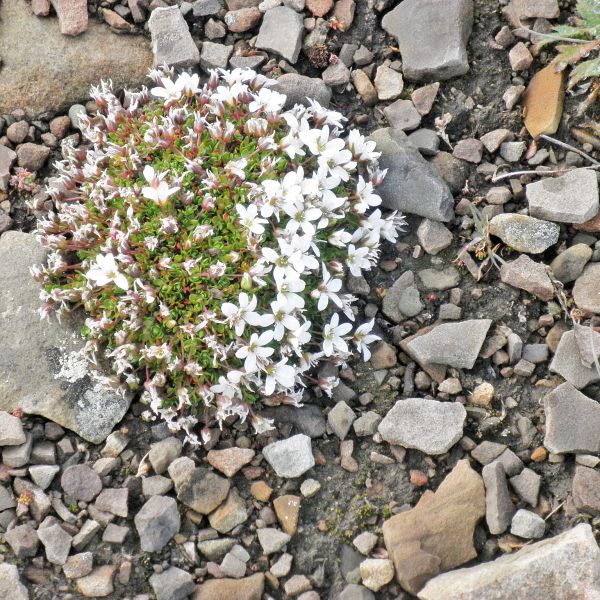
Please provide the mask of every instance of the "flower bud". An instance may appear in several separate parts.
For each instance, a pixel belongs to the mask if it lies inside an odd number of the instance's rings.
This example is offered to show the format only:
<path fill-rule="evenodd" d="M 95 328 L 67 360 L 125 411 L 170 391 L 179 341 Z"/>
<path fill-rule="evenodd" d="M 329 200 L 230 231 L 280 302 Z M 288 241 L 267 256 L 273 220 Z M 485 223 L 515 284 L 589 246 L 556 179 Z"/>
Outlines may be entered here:
<path fill-rule="evenodd" d="M 248 274 L 250 273 L 245 272 L 242 277 L 240 286 L 243 290 L 247 291 L 251 291 L 253 287 L 252 277 Z"/>

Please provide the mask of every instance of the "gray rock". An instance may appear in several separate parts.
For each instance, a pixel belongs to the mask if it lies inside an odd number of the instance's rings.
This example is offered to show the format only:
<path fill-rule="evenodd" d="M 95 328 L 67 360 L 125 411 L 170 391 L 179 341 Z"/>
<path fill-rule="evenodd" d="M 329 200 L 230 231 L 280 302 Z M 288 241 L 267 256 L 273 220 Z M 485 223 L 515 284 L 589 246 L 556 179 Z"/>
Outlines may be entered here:
<path fill-rule="evenodd" d="M 495 215 L 489 222 L 489 233 L 501 239 L 506 244 L 519 252 L 538 254 L 543 252 L 558 242 L 560 227 L 554 223 L 519 214 L 510 213 Z"/>
<path fill-rule="evenodd" d="M 536 296 L 544 302 L 550 301 L 554 295 L 554 287 L 547 273 L 548 268 L 545 264 L 536 262 L 531 259 L 526 255 L 522 254 L 515 260 L 503 264 L 500 270 L 500 277 L 503 282 L 511 286 L 528 292 Z"/>
<path fill-rule="evenodd" d="M 377 68 L 374 84 L 380 101 L 385 101 L 394 100 L 400 96 L 404 86 L 402 74 L 384 64 Z M 390 109 L 392 113 L 397 112 L 397 108 L 393 109 L 395 103 L 384 109 L 384 112 Z M 389 117 L 387 111 L 386 115 L 392 127 L 396 127 L 396 125 Z M 420 123 L 420 114 L 418 120 Z"/>
<path fill-rule="evenodd" d="M 505 444 L 502 444 L 485 440 L 474 448 L 471 452 L 471 456 L 481 464 L 485 466 L 491 463 L 501 455 L 507 448 Z"/>
<path fill-rule="evenodd" d="M 573 503 L 578 512 L 581 512 L 592 516 L 596 516 L 600 515 L 600 473 L 593 468 L 577 465 L 572 485 L 572 497 Z"/>
<path fill-rule="evenodd" d="M 568 283 L 576 280 L 582 273 L 586 265 L 591 258 L 593 253 L 592 249 L 586 244 L 574 244 L 562 252 L 553 260 L 550 266 L 556 279 L 564 283 Z"/>
<path fill-rule="evenodd" d="M 294 478 L 299 477 L 314 466 L 315 462 L 312 451 L 311 438 L 303 434 L 298 434 L 289 438 L 269 444 L 263 450 L 263 455 L 266 460 L 275 471 L 278 476 L 285 478 Z"/>
<path fill-rule="evenodd" d="M 147 498 L 154 496 L 160 496 L 169 492 L 173 488 L 173 483 L 171 479 L 158 475 L 154 476 L 146 477 L 142 479 L 142 493 Z"/>
<path fill-rule="evenodd" d="M 539 364 L 547 361 L 549 354 L 549 347 L 545 344 L 527 344 L 523 347 L 522 356 L 523 359 L 535 364 Z"/>
<path fill-rule="evenodd" d="M 331 429 L 337 436 L 340 440 L 344 440 L 350 429 L 354 421 L 357 417 L 353 410 L 350 408 L 346 402 L 340 401 L 332 408 L 328 414 L 328 424 Z"/>
<path fill-rule="evenodd" d="M 17 159 L 17 154 L 11 149 L 4 145 L 0 145 L 0 192 L 7 192 L 10 179 L 10 171 Z"/>
<path fill-rule="evenodd" d="M 67 579 L 77 579 L 89 575 L 93 569 L 93 560 L 94 556 L 92 552 L 84 552 L 78 554 L 72 555 L 63 566 L 63 571 Z"/>
<path fill-rule="evenodd" d="M 260 544 L 263 550 L 264 554 L 268 555 L 277 553 L 291 540 L 291 536 L 275 528 L 262 528 L 257 530 L 258 538 Z"/>
<path fill-rule="evenodd" d="M 377 192 L 381 197 L 383 206 L 390 209 L 418 215 L 437 221 L 448 221 L 452 219 L 454 202 L 452 195 L 446 184 L 440 177 L 436 169 L 427 163 L 401 130 L 390 128 L 384 128 L 374 131 L 370 136 L 377 144 L 377 150 L 382 153 L 379 161 L 381 168 L 389 169 L 387 175 Z"/>
<path fill-rule="evenodd" d="M 521 158 L 527 147 L 525 143 L 521 141 L 515 142 L 505 142 L 501 144 L 500 149 L 500 154 L 502 158 L 508 162 L 512 163 L 519 162 Z M 540 218 L 546 218 L 539 215 L 533 215 L 536 216 L 540 216 Z"/>
<path fill-rule="evenodd" d="M 271 88 L 287 97 L 285 108 L 289 109 L 298 104 L 309 106 L 308 99 L 315 99 L 320 104 L 325 107 L 329 106 L 332 92 L 322 79 L 307 77 L 303 75 L 290 73 L 279 77 Z"/>
<path fill-rule="evenodd" d="M 374 55 L 369 49 L 362 45 L 353 53 L 353 61 L 355 65 L 360 67 L 365 66 L 372 62 Z"/>
<path fill-rule="evenodd" d="M 513 515 L 510 532 L 514 535 L 528 539 L 539 539 L 543 537 L 545 532 L 545 520 L 538 515 L 530 511 L 524 509 L 520 509 Z"/>
<path fill-rule="evenodd" d="M 329 65 L 322 73 L 322 78 L 325 84 L 332 87 L 344 85 L 350 81 L 350 72 L 347 66 L 340 60 L 340 61 Z"/>
<path fill-rule="evenodd" d="M 101 527 L 100 524 L 92 519 L 88 519 L 82 526 L 78 533 L 74 537 L 72 541 L 72 547 L 77 551 L 82 550 L 94 537 Z"/>
<path fill-rule="evenodd" d="M 423 219 L 417 230 L 417 236 L 420 244 L 425 251 L 431 255 L 436 255 L 442 250 L 448 247 L 452 242 L 453 237 L 451 232 L 441 223 L 427 219 Z"/>
<path fill-rule="evenodd" d="M 204 41 L 202 45 L 202 50 L 200 54 L 200 64 L 204 70 L 216 69 L 220 68 L 225 69 L 233 52 L 233 46 L 226 45 L 207 41 Z"/>
<path fill-rule="evenodd" d="M 407 448 L 415 448 L 427 454 L 438 455 L 447 452 L 462 437 L 466 413 L 464 406 L 460 403 L 446 402 L 417 398 L 410 398 L 397 401 L 394 406 L 386 415 L 378 426 L 378 430 L 384 440 L 393 445 L 400 445 Z"/>
<path fill-rule="evenodd" d="M 278 6 L 267 11 L 264 16 L 256 42 L 256 48 L 277 53 L 289 62 L 293 64 L 297 61 L 302 45 L 304 31 L 303 16 L 287 6 Z"/>
<path fill-rule="evenodd" d="M 573 288 L 573 298 L 577 307 L 592 313 L 600 313 L 600 263 L 591 263 L 586 266 L 583 272 L 577 279 Z"/>
<path fill-rule="evenodd" d="M 600 404 L 580 392 L 570 383 L 564 383 L 553 390 L 544 397 L 544 410 L 546 417 L 546 427 L 544 445 L 549 451 L 556 454 L 573 453 L 600 453 Z"/>
<path fill-rule="evenodd" d="M 43 168 L 50 154 L 50 147 L 28 142 L 17 146 L 17 158 L 18 166 L 32 172 L 37 171 Z"/>
<path fill-rule="evenodd" d="M 363 437 L 375 434 L 378 426 L 382 419 L 382 417 L 377 413 L 373 411 L 368 411 L 354 421 L 353 426 L 355 433 L 358 437 Z"/>
<path fill-rule="evenodd" d="M 519 498 L 533 507 L 537 506 L 541 481 L 541 476 L 534 471 L 528 468 L 524 468 L 519 474 L 514 476 L 509 479 L 511 486 L 517 494 Z"/>
<path fill-rule="evenodd" d="M 385 316 L 395 323 L 399 323 L 420 313 L 424 307 L 420 300 L 419 292 L 414 286 L 414 274 L 410 271 L 405 271 L 394 283 L 387 291 L 382 302 L 382 309 Z"/>
<path fill-rule="evenodd" d="M 457 287 L 460 282 L 460 274 L 456 268 L 452 266 L 448 266 L 441 270 L 432 268 L 419 271 L 418 275 L 424 287 L 429 290 L 435 290 L 442 291 Z"/>
<path fill-rule="evenodd" d="M 31 480 L 43 490 L 45 490 L 49 487 L 57 473 L 61 470 L 58 465 L 35 465 L 28 468 Z"/>
<path fill-rule="evenodd" d="M 158 552 L 162 550 L 175 535 L 179 532 L 180 526 L 180 516 L 177 507 L 176 501 L 172 498 L 164 496 L 153 496 L 147 501 L 136 515 L 134 521 L 140 540 L 141 549 L 145 552 Z"/>
<path fill-rule="evenodd" d="M 438 152 L 440 144 L 440 139 L 436 132 L 430 129 L 421 128 L 413 132 L 408 136 L 408 140 L 417 148 L 422 155 L 427 156 L 433 156 Z"/>
<path fill-rule="evenodd" d="M 188 25 L 177 5 L 161 8 L 154 8 L 148 20 L 148 26 L 152 39 L 152 48 L 154 55 L 154 65 L 159 66 L 165 64 L 175 67 L 195 66 L 200 60 L 200 53 L 192 38 Z"/>
<path fill-rule="evenodd" d="M 149 453 L 148 458 L 156 474 L 161 475 L 166 472 L 169 465 L 177 458 L 181 455 L 183 445 L 179 439 L 171 436 L 160 441 L 152 445 Z"/>
<path fill-rule="evenodd" d="M 520 458 L 511 450 L 507 448 L 492 462 L 502 464 L 505 474 L 509 477 L 516 475 L 523 469 L 524 465 Z"/>
<path fill-rule="evenodd" d="M 82 130 L 83 122 L 87 116 L 87 112 L 85 106 L 78 104 L 74 104 L 69 108 L 68 115 L 70 119 L 72 126 L 77 129 Z"/>
<path fill-rule="evenodd" d="M 11 564 L 3 563 L 0 566 L 0 596 L 8 600 L 29 600 L 30 597 L 27 588 L 21 583 L 17 567 Z"/>
<path fill-rule="evenodd" d="M 5 446 L 2 452 L 2 461 L 7 467 L 16 468 L 24 466 L 29 462 L 32 449 L 32 437 L 29 431 L 26 435 L 26 442 L 18 446 Z"/>
<path fill-rule="evenodd" d="M 261 415 L 274 419 L 276 425 L 287 423 L 293 424 L 300 433 L 305 434 L 314 439 L 321 437 L 326 433 L 326 422 L 321 410 L 317 405 L 311 404 L 305 404 L 298 408 L 290 406 L 266 407 L 261 411 Z"/>
<path fill-rule="evenodd" d="M 8 530 L 4 535 L 4 538 L 18 558 L 32 558 L 36 556 L 39 543 L 39 539 L 36 531 L 28 524 L 20 525 Z"/>
<path fill-rule="evenodd" d="M 0 54 L 4 62 L 0 84 L 0 114 L 9 113 L 16 108 L 22 108 L 30 118 L 48 111 L 57 112 L 67 110 L 72 104 L 89 99 L 90 84 L 97 85 L 100 80 L 112 79 L 116 90 L 125 86 L 133 88 L 146 82 L 147 72 L 152 62 L 152 54 L 145 39 L 138 36 L 114 35 L 105 24 L 90 19 L 85 35 L 76 37 L 60 35 L 58 20 L 54 18 L 40 19 L 33 14 L 30 7 L 19 0 L 6 0 L 0 4 Z"/>
<path fill-rule="evenodd" d="M 419 127 L 421 120 L 421 116 L 410 100 L 399 99 L 384 109 L 384 113 L 391 127 L 405 131 L 411 131 Z M 409 135 L 409 141 L 413 143 Z"/>
<path fill-rule="evenodd" d="M 235 488 L 231 488 L 227 500 L 213 512 L 209 516 L 209 522 L 211 527 L 220 533 L 227 533 L 247 520 L 248 516 L 244 499 L 239 494 Z"/>
<path fill-rule="evenodd" d="M 60 323 L 54 319 L 49 323 L 40 321 L 38 310 L 40 305 L 39 296 L 40 286 L 30 277 L 29 267 L 44 262 L 46 253 L 31 234 L 9 231 L 0 236 L 0 337 L 2 344 L 0 355 L 0 409 L 11 412 L 20 407 L 27 413 L 38 414 L 54 421 L 94 443 L 103 441 L 128 409 L 130 398 L 121 396 L 93 379 L 95 368 L 80 354 L 85 342 L 80 336 L 81 314 Z"/>
<path fill-rule="evenodd" d="M 227 552 L 229 552 L 236 543 L 236 540 L 231 538 L 218 538 L 216 539 L 205 540 L 198 542 L 197 546 L 200 551 L 208 560 L 215 561 L 222 559 Z"/>
<path fill-rule="evenodd" d="M 251 69 L 257 71 L 260 66 L 266 61 L 266 57 L 262 55 L 255 55 L 253 56 L 232 56 L 229 61 L 230 66 L 234 68 Z"/>
<path fill-rule="evenodd" d="M 191 574 L 183 570 L 176 567 L 171 567 L 161 573 L 155 573 L 149 578 L 149 582 L 156 596 L 157 600 L 183 600 L 189 597 L 195 590 L 196 586 L 193 578 Z"/>
<path fill-rule="evenodd" d="M 95 506 L 99 511 L 103 511 L 117 516 L 126 518 L 128 516 L 129 488 L 105 488 L 100 492 L 95 501 Z"/>
<path fill-rule="evenodd" d="M 207 515 L 217 508 L 226 498 L 229 492 L 230 484 L 228 480 L 205 468 L 200 467 L 192 470 L 180 481 L 175 481 L 175 485 L 177 492 L 177 498 L 182 502 L 197 512 Z"/>
<path fill-rule="evenodd" d="M 558 177 L 544 177 L 536 182 L 526 185 L 526 195 L 529 205 L 529 211 L 532 216 L 553 221 L 568 223 L 583 223 L 594 217 L 598 212 L 600 206 L 599 201 L 598 184 L 595 171 L 586 169 L 576 169 Z"/>
<path fill-rule="evenodd" d="M 226 576 L 236 578 L 240 578 L 245 576 L 246 570 L 246 566 L 245 562 L 241 560 L 229 552 L 223 559 L 220 565 L 220 569 Z"/>
<path fill-rule="evenodd" d="M 485 466 L 482 471 L 482 475 L 486 492 L 486 521 L 489 531 L 494 535 L 498 535 L 504 533 L 509 527 L 515 508 L 510 498 L 505 472 L 502 464 L 496 461 Z"/>
<path fill-rule="evenodd" d="M 573 331 L 575 335 L 575 341 L 577 345 L 579 356 L 583 365 L 590 367 L 594 366 L 596 360 L 600 355 L 600 333 L 596 332 L 589 326 L 581 325 L 578 323 L 573 323 Z"/>
<path fill-rule="evenodd" d="M 73 465 L 66 468 L 61 477 L 61 485 L 66 495 L 76 501 L 91 502 L 102 490 L 102 482 L 98 474 L 87 465 L 84 464 L 80 465 Z"/>
<path fill-rule="evenodd" d="M 439 364 L 470 369 L 474 366 L 492 321 L 488 319 L 475 319 L 454 323 L 445 323 L 437 326 L 431 331 L 410 341 L 407 346 L 416 356 L 419 361 L 426 364 Z"/>
<path fill-rule="evenodd" d="M 575 331 L 567 331 L 561 337 L 553 359 L 550 364 L 549 368 L 552 372 L 557 373 L 576 388 L 581 389 L 592 383 L 600 381 L 600 375 L 593 365 L 589 367 L 583 364 L 575 337 Z"/>
<path fill-rule="evenodd" d="M 0 411 L 0 446 L 12 446 L 21 445 L 26 442 L 26 438 L 21 419 L 18 418 L 5 411 Z"/>
<path fill-rule="evenodd" d="M 194 17 L 216 16 L 220 14 L 224 9 L 224 3 L 220 0 L 196 0 L 193 5 L 193 13 Z"/>
<path fill-rule="evenodd" d="M 569 600 L 577 598 L 592 600 L 600 595 L 600 552 L 589 524 L 581 524 L 557 536 L 529 545 L 518 551 L 501 557 L 493 561 L 439 575 L 428 582 L 418 595 L 419 600 L 503 600 L 516 599 L 539 600 Z"/>
<path fill-rule="evenodd" d="M 72 538 L 59 524 L 55 524 L 45 527 L 43 522 L 37 530 L 39 539 L 45 549 L 46 558 L 50 563 L 58 565 L 63 565 L 67 559 L 71 548 Z"/>
<path fill-rule="evenodd" d="M 473 18 L 473 4 L 471 0 L 405 0 L 384 16 L 382 26 L 389 34 L 396 38 L 402 55 L 403 71 L 406 78 L 413 80 L 445 80 L 466 73 L 469 69 L 466 45 L 471 33 Z"/>
<path fill-rule="evenodd" d="M 355 584 L 348 584 L 340 593 L 337 600 L 375 600 L 375 596 L 372 591 L 361 585 Z"/>

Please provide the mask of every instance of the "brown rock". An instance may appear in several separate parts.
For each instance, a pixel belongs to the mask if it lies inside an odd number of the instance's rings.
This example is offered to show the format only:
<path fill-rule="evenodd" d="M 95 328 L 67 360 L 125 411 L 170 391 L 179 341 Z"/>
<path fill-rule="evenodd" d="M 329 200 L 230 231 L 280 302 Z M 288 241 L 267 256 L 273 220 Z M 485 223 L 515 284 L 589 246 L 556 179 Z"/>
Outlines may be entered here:
<path fill-rule="evenodd" d="M 600 263 L 591 263 L 586 266 L 583 272 L 577 279 L 573 288 L 573 298 L 577 307 L 592 313 L 600 313 Z"/>
<path fill-rule="evenodd" d="M 533 62 L 533 57 L 527 47 L 523 42 L 519 42 L 509 51 L 509 60 L 512 69 L 517 72 L 525 70 L 529 68 Z"/>
<path fill-rule="evenodd" d="M 365 72 L 359 69 L 354 71 L 352 76 L 354 85 L 361 97 L 364 103 L 368 106 L 372 106 L 378 102 L 378 97 L 376 89 Z"/>
<path fill-rule="evenodd" d="M 246 509 L 245 502 L 240 496 L 234 487 L 230 492 L 226 501 L 213 512 L 209 516 L 209 520 L 211 527 L 221 533 L 226 533 L 230 531 L 239 524 L 243 523 L 247 520 L 248 516 Z"/>
<path fill-rule="evenodd" d="M 524 104 L 525 126 L 534 139 L 543 134 L 554 134 L 557 130 L 562 116 L 565 87 L 564 71 L 557 72 L 552 63 L 534 75 L 525 94 Z"/>
<path fill-rule="evenodd" d="M 131 30 L 131 25 L 122 17 L 114 11 L 103 7 L 102 11 L 103 17 L 106 23 L 111 27 L 117 30 L 122 31 L 127 31 Z"/>
<path fill-rule="evenodd" d="M 518 259 L 505 263 L 500 270 L 500 276 L 502 281 L 507 284 L 535 295 L 543 301 L 548 302 L 553 298 L 554 292 L 554 288 L 547 272 L 545 265 L 535 262 L 526 255 L 522 254 Z"/>
<path fill-rule="evenodd" d="M 354 17 L 355 12 L 356 4 L 354 0 L 338 0 L 335 5 L 334 12 L 334 16 L 344 27 L 346 31 L 351 27 Z"/>
<path fill-rule="evenodd" d="M 51 9 L 51 5 L 50 0 L 32 0 L 31 5 L 32 12 L 37 16 L 48 16 Z"/>
<path fill-rule="evenodd" d="M 195 594 L 192 600 L 261 600 L 264 588 L 264 575 L 260 572 L 249 577 L 238 579 L 212 579 L 198 586 Z"/>
<path fill-rule="evenodd" d="M 262 18 L 262 14 L 258 8 L 254 7 L 247 7 L 235 11 L 231 11 L 226 14 L 224 19 L 229 31 L 238 33 L 241 32 L 245 32 L 253 28 L 259 24 Z"/>
<path fill-rule="evenodd" d="M 222 450 L 210 450 L 207 456 L 208 462 L 215 468 L 220 471 L 228 477 L 232 477 L 244 466 L 251 462 L 256 453 L 251 449 L 247 449 L 234 447 Z"/>
<path fill-rule="evenodd" d="M 23 168 L 29 171 L 38 171 L 43 167 L 50 153 L 50 149 L 46 146 L 30 143 L 26 143 L 19 146 L 17 150 L 18 165 Z"/>
<path fill-rule="evenodd" d="M 570 330 L 569 326 L 563 321 L 558 321 L 550 330 L 546 336 L 545 341 L 549 348 L 551 352 L 555 353 L 558 347 L 558 345 L 563 334 Z"/>
<path fill-rule="evenodd" d="M 431 111 L 439 90 L 440 85 L 439 81 L 414 90 L 411 96 L 411 99 L 415 107 L 421 116 L 425 116 Z"/>
<path fill-rule="evenodd" d="M 77 579 L 75 583 L 76 587 L 78 593 L 86 597 L 92 597 L 92 598 L 108 596 L 114 592 L 113 581 L 114 575 L 118 566 L 108 565 L 97 567 L 90 575 Z"/>
<path fill-rule="evenodd" d="M 594 469 L 580 465 L 579 464 L 576 468 L 572 484 L 572 494 L 573 502 L 578 511 L 594 516 L 600 515 L 600 473 Z"/>
<path fill-rule="evenodd" d="M 271 487 L 263 481 L 253 482 L 250 488 L 250 492 L 253 497 L 258 500 L 262 502 L 267 502 L 269 499 L 273 491 Z"/>
<path fill-rule="evenodd" d="M 49 124 L 50 132 L 59 140 L 63 139 L 68 133 L 69 129 L 71 125 L 71 121 L 68 116 L 64 115 L 65 116 L 59 116 L 51 120 Z"/>
<path fill-rule="evenodd" d="M 27 137 L 29 133 L 29 124 L 25 121 L 17 121 L 9 126 L 6 131 L 6 134 L 9 140 L 15 144 L 20 144 L 24 142 Z"/>
<path fill-rule="evenodd" d="M 299 516 L 301 498 L 294 495 L 285 495 L 277 498 L 273 501 L 274 509 L 280 524 L 285 533 L 289 535 L 293 535 L 296 533 Z"/>
<path fill-rule="evenodd" d="M 577 224 L 572 225 L 575 230 L 592 233 L 600 232 L 600 211 L 596 216 L 589 220 L 583 223 Z"/>
<path fill-rule="evenodd" d="M 177 498 L 195 511 L 205 515 L 210 513 L 216 509 L 225 499 L 229 492 L 230 486 L 230 482 L 205 468 L 200 467 L 192 470 L 179 485 L 176 486 L 177 492 Z"/>
<path fill-rule="evenodd" d="M 323 17 L 330 11 L 333 6 L 333 0 L 306 0 L 306 8 L 316 17 Z"/>
<path fill-rule="evenodd" d="M 428 580 L 439 573 L 452 569 L 469 561 L 478 556 L 473 544 L 474 529 L 485 513 L 485 492 L 482 478 L 469 466 L 469 461 L 465 459 L 458 462 L 452 471 L 444 480 L 435 493 L 427 490 L 413 509 L 396 515 L 384 522 L 382 530 L 386 547 L 395 567 L 397 580 L 406 591 L 416 594 Z"/>
<path fill-rule="evenodd" d="M 76 36 L 84 33 L 87 29 L 88 23 L 87 0 L 51 0 L 59 20 L 60 31 L 63 35 Z"/>

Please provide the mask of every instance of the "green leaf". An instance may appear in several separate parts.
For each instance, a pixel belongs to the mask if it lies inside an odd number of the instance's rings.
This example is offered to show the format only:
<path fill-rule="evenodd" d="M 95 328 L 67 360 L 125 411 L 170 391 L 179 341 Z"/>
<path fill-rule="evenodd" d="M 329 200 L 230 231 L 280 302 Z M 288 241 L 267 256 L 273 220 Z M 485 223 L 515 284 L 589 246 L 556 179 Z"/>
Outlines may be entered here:
<path fill-rule="evenodd" d="M 571 70 L 569 82 L 569 88 L 573 87 L 582 80 L 600 77 L 600 57 L 582 62 Z"/>
<path fill-rule="evenodd" d="M 577 4 L 577 11 L 585 23 L 587 27 L 600 27 L 600 0 L 579 0 Z"/>

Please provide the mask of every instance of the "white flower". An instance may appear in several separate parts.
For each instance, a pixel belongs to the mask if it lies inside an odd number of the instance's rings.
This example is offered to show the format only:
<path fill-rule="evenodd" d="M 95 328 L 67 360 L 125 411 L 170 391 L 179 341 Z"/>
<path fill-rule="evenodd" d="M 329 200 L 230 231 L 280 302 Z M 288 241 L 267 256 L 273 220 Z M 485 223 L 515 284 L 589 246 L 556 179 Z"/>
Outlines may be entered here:
<path fill-rule="evenodd" d="M 356 211 L 361 214 L 365 212 L 370 207 L 380 206 L 382 200 L 380 196 L 374 193 L 374 188 L 371 182 L 365 181 L 363 177 L 359 175 L 356 193 L 359 201 L 355 206 Z"/>
<path fill-rule="evenodd" d="M 371 356 L 371 353 L 368 345 L 382 338 L 378 336 L 370 333 L 374 325 L 374 318 L 370 322 L 364 323 L 355 329 L 352 340 L 355 344 L 358 351 L 362 353 L 364 361 L 368 361 Z"/>
<path fill-rule="evenodd" d="M 269 330 L 264 332 L 260 335 L 253 333 L 248 343 L 242 346 L 236 351 L 235 356 L 240 359 L 245 359 L 244 368 L 247 373 L 252 373 L 265 365 L 268 358 L 273 354 L 275 350 L 267 345 L 274 339 L 273 332 Z"/>
<path fill-rule="evenodd" d="M 360 162 L 368 162 L 376 160 L 380 155 L 382 153 L 374 151 L 376 147 L 376 143 L 367 139 L 361 135 L 359 131 L 354 129 L 350 131 L 347 141 L 348 146 L 355 159 Z"/>
<path fill-rule="evenodd" d="M 257 298 L 253 295 L 251 299 L 246 292 L 241 292 L 238 299 L 239 307 L 232 303 L 226 302 L 221 305 L 221 311 L 225 316 L 229 325 L 234 327 L 235 332 L 239 337 L 243 334 L 246 324 L 253 326 L 261 326 L 264 320 L 258 313 L 254 312 L 257 306 Z"/>
<path fill-rule="evenodd" d="M 86 273 L 86 277 L 94 282 L 101 287 L 105 286 L 112 282 L 118 287 L 124 290 L 128 290 L 129 286 L 129 282 L 124 274 L 120 272 L 116 263 L 114 255 L 110 254 L 104 255 L 101 254 L 97 256 L 95 265 Z"/>
<path fill-rule="evenodd" d="M 245 181 L 246 175 L 244 171 L 248 163 L 247 159 L 243 158 L 237 160 L 231 160 L 225 165 L 224 169 L 229 172 L 241 179 Z"/>
<path fill-rule="evenodd" d="M 281 111 L 286 101 L 286 96 L 268 88 L 261 88 L 258 93 L 254 96 L 255 100 L 251 101 L 248 108 L 250 112 L 256 112 L 263 110 L 267 113 L 277 113 Z"/>
<path fill-rule="evenodd" d="M 300 324 L 296 317 L 291 314 L 294 308 L 285 302 L 281 302 L 278 300 L 271 302 L 271 308 L 272 314 L 268 314 L 264 315 L 265 319 L 265 326 L 273 325 L 274 327 L 273 336 L 276 341 L 280 341 L 284 337 L 286 329 L 292 331 L 299 328 Z"/>
<path fill-rule="evenodd" d="M 324 326 L 323 331 L 323 342 L 322 346 L 325 356 L 332 356 L 336 350 L 346 353 L 349 350 L 346 342 L 342 336 L 346 335 L 352 329 L 352 325 L 349 323 L 345 323 L 339 324 L 339 316 L 336 312 L 332 317 L 329 323 Z"/>
<path fill-rule="evenodd" d="M 293 366 L 287 364 L 287 357 L 276 363 L 272 363 L 265 368 L 266 375 L 264 385 L 264 394 L 268 396 L 273 394 L 277 385 L 285 389 L 288 389 L 293 387 L 295 383 L 295 370 Z"/>
<path fill-rule="evenodd" d="M 368 270 L 372 267 L 368 257 L 370 250 L 368 247 L 362 247 L 356 248 L 352 243 L 348 247 L 348 255 L 346 259 L 346 263 L 349 268 L 351 274 L 356 277 L 360 276 L 363 269 Z"/>
<path fill-rule="evenodd" d="M 258 217 L 258 210 L 255 204 L 251 204 L 246 207 L 240 204 L 236 204 L 236 210 L 240 218 L 240 224 L 250 232 L 259 235 L 265 232 L 264 224 L 269 222 L 265 219 Z"/>
<path fill-rule="evenodd" d="M 158 174 L 152 166 L 148 165 L 144 168 L 143 173 L 144 177 L 149 184 L 149 186 L 142 187 L 142 195 L 147 198 L 161 204 L 165 203 L 169 197 L 178 191 L 180 187 L 169 188 L 168 184 L 164 179 L 167 174 Z"/>
<path fill-rule="evenodd" d="M 340 308 L 344 307 L 338 294 L 342 287 L 342 280 L 340 279 L 332 278 L 325 265 L 326 264 L 322 264 L 323 280 L 316 289 L 311 292 L 311 296 L 318 300 L 317 309 L 322 312 L 327 306 L 330 300 Z"/>
<path fill-rule="evenodd" d="M 303 298 L 300 294 L 306 287 L 305 281 L 301 279 L 299 275 L 295 274 L 280 281 L 278 287 L 278 292 L 277 299 L 280 303 L 289 305 L 291 308 L 304 309 L 305 302 Z"/>

